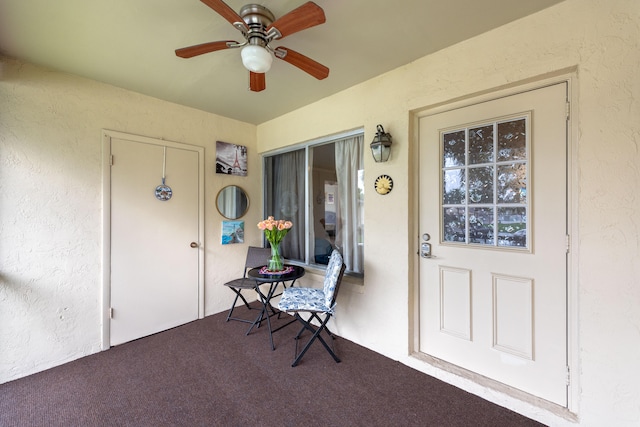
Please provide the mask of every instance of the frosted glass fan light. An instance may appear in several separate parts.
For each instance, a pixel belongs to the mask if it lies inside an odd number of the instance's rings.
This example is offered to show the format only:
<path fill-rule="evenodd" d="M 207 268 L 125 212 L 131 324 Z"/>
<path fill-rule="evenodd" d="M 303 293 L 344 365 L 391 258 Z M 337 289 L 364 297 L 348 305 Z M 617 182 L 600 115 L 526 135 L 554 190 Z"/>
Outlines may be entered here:
<path fill-rule="evenodd" d="M 266 73 L 270 69 L 273 59 L 272 55 L 263 47 L 256 45 L 248 45 L 241 49 L 241 54 L 243 65 L 250 71 L 257 73 Z"/>
<path fill-rule="evenodd" d="M 270 43 L 309 28 L 325 23 L 326 17 L 322 8 L 312 1 L 307 2 L 276 19 L 273 13 L 265 6 L 253 3 L 244 5 L 237 14 L 224 0 L 201 0 L 243 34 L 243 39 L 239 42 L 231 40 L 219 40 L 176 49 L 175 54 L 182 58 L 191 58 L 196 56 L 227 49 L 242 48 L 241 55 L 243 65 L 250 71 L 249 82 L 249 89 L 254 92 L 260 92 L 266 89 L 266 72 L 270 70 L 274 56 L 294 66 L 319 80 L 327 78 L 329 74 L 329 68 L 302 54 L 282 46 L 272 47 Z"/>

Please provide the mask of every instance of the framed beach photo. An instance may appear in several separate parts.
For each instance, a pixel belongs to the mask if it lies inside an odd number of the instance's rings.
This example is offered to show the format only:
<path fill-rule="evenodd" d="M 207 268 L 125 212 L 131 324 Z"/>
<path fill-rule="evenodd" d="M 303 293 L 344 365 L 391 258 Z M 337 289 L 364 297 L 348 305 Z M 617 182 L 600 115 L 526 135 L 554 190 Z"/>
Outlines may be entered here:
<path fill-rule="evenodd" d="M 222 221 L 222 225 L 221 242 L 224 245 L 238 243 L 244 243 L 244 221 Z"/>
<path fill-rule="evenodd" d="M 216 141 L 216 173 L 239 176 L 247 176 L 247 147 L 242 145 L 233 144 L 220 141 Z"/>

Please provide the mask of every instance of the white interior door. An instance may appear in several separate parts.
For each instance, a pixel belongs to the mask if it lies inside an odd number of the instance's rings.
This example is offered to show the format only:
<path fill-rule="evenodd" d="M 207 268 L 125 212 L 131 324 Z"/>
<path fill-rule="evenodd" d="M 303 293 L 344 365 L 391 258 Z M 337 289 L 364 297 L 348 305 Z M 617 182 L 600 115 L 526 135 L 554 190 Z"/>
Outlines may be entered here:
<path fill-rule="evenodd" d="M 111 137 L 112 164 L 111 169 L 111 302 L 110 343 L 116 345 L 180 325 L 198 318 L 199 313 L 200 229 L 199 210 L 199 151 L 156 144 Z M 166 173 L 166 184 L 172 191 L 171 199 L 165 201 L 159 200 L 155 193 L 156 187 L 162 184 L 163 169 Z"/>
<path fill-rule="evenodd" d="M 420 118 L 420 230 L 422 251 L 426 252 L 420 261 L 420 351 L 489 378 L 563 406 L 567 405 L 567 187 L 566 84 L 562 83 L 539 89 Z"/>

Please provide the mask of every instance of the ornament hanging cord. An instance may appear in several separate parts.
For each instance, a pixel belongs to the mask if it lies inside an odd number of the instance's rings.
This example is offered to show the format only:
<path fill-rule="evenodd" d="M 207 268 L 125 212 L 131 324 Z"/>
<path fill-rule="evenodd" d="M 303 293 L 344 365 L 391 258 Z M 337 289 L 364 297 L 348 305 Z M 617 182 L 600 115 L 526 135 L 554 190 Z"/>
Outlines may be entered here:
<path fill-rule="evenodd" d="M 165 185 L 166 175 L 166 146 L 163 146 L 163 164 L 162 181 L 162 185 L 156 187 L 155 193 L 157 200 L 165 201 L 169 200 L 172 196 L 172 191 L 169 186 Z"/>
<path fill-rule="evenodd" d="M 162 185 L 165 185 L 166 173 L 166 146 L 164 146 L 163 149 L 163 164 L 162 181 Z"/>

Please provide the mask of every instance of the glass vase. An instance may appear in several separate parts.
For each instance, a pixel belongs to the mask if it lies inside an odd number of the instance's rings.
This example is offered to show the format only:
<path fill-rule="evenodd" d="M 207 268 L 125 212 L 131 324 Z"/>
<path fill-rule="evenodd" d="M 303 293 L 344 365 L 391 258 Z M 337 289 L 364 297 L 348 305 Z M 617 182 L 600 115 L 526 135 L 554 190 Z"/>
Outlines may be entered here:
<path fill-rule="evenodd" d="M 267 267 L 268 271 L 282 271 L 284 268 L 284 262 L 282 257 L 280 253 L 279 244 L 271 244 L 271 256 L 268 262 L 268 266 Z"/>

